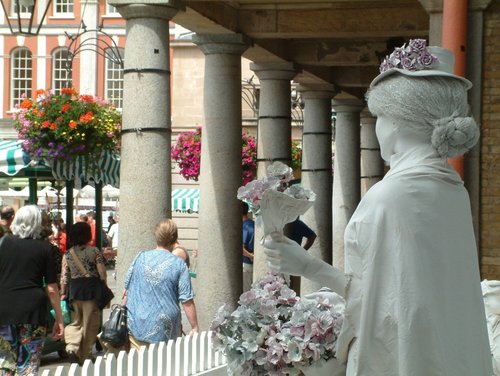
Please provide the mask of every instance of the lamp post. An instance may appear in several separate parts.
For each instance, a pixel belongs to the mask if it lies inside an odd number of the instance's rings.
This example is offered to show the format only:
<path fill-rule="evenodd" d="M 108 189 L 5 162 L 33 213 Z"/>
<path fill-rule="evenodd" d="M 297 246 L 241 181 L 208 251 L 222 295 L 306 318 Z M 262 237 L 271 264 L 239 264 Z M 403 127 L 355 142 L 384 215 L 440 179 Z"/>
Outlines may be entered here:
<path fill-rule="evenodd" d="M 52 0 L 46 0 L 46 3 L 35 0 L 0 0 L 4 11 L 6 21 L 9 26 L 10 30 L 13 35 L 34 36 L 38 34 L 51 4 Z M 35 24 L 35 19 L 38 13 L 37 2 L 42 5 L 45 5 L 43 12 L 38 24 Z"/>

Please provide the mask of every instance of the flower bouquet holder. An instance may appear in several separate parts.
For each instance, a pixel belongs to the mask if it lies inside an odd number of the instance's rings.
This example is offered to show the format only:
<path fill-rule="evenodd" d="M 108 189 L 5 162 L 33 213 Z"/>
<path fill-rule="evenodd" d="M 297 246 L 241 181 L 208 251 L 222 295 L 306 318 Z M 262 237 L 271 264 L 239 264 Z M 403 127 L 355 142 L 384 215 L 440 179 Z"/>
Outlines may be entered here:
<path fill-rule="evenodd" d="M 314 204 L 314 195 L 310 190 L 306 196 L 304 189 L 289 187 L 285 192 L 271 190 L 265 191 L 260 202 L 260 219 L 264 234 L 264 238 L 269 235 L 276 241 L 284 241 L 283 229 L 286 224 L 292 222 L 298 217 L 306 212 Z"/>

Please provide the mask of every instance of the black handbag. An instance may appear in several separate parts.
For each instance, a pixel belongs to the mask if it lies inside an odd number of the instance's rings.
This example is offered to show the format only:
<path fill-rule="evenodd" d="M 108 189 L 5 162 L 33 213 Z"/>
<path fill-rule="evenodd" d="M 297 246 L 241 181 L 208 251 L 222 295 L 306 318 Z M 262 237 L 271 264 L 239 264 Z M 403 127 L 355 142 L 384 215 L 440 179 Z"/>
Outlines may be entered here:
<path fill-rule="evenodd" d="M 127 313 L 127 307 L 119 304 L 114 304 L 111 309 L 110 315 L 107 321 L 103 324 L 101 333 L 100 334 L 100 340 L 107 342 L 114 347 L 123 346 L 128 340 Z"/>

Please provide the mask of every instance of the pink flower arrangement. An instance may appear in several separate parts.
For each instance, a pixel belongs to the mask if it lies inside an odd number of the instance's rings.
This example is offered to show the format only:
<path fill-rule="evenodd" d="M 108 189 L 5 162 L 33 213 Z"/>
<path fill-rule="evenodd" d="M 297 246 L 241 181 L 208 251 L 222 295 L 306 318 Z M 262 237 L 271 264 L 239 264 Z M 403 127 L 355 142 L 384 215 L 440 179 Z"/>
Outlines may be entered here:
<path fill-rule="evenodd" d="M 380 66 L 380 73 L 395 68 L 412 71 L 416 71 L 428 69 L 432 69 L 435 62 L 437 62 L 437 57 L 430 53 L 427 48 L 425 39 L 413 39 L 409 41 L 408 47 L 404 45 L 401 47 L 397 48 L 388 56 L 384 60 Z"/>
<path fill-rule="evenodd" d="M 198 181 L 200 172 L 201 140 L 201 134 L 202 130 L 200 126 L 194 131 L 187 131 L 179 134 L 176 142 L 172 147 L 171 154 L 171 158 L 179 163 L 180 173 L 186 180 Z M 242 131 L 242 157 L 243 179 L 243 184 L 247 183 L 253 179 L 256 169 L 257 164 L 256 155 L 256 141 L 247 131 Z"/>
<path fill-rule="evenodd" d="M 211 325 L 213 343 L 216 350 L 222 351 L 228 359 L 228 373 L 246 376 L 255 375 L 298 375 L 302 368 L 320 363 L 335 357 L 335 346 L 342 324 L 343 319 L 328 298 L 299 298 L 285 283 L 280 275 L 268 274 L 253 285 L 251 290 L 242 294 L 239 301 L 239 307 L 231 313 L 229 307 L 223 306 L 219 309 Z"/>

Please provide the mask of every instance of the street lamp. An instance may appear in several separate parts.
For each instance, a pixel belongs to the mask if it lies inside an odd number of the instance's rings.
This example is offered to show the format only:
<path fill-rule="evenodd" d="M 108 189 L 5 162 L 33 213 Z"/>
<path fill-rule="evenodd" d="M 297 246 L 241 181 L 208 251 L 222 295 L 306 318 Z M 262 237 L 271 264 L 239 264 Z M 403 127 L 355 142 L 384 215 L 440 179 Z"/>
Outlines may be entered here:
<path fill-rule="evenodd" d="M 37 0 L 0 0 L 5 14 L 5 17 L 9 26 L 10 30 L 13 35 L 34 36 L 38 34 L 42 25 L 49 8 L 52 0 L 46 0 L 46 3 L 41 2 L 41 5 L 45 5 L 43 12 L 38 25 L 34 25 L 35 18 L 39 12 L 37 5 Z"/>

